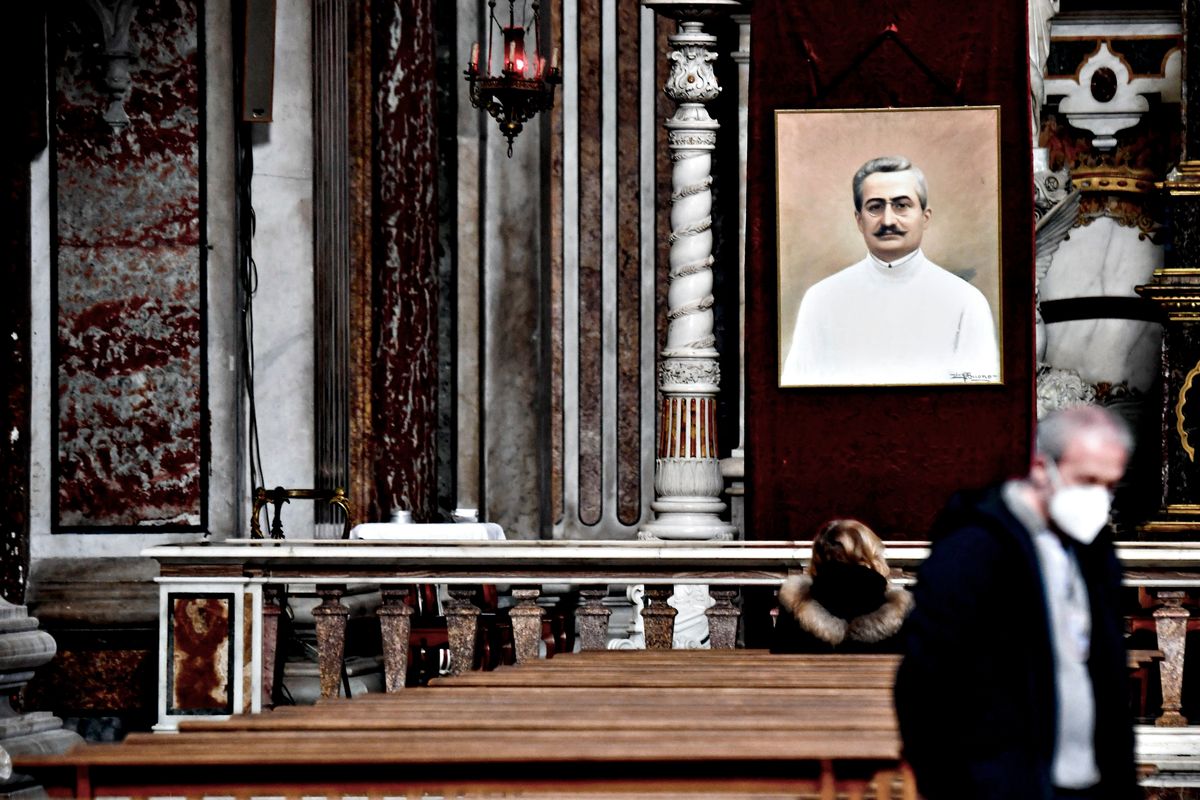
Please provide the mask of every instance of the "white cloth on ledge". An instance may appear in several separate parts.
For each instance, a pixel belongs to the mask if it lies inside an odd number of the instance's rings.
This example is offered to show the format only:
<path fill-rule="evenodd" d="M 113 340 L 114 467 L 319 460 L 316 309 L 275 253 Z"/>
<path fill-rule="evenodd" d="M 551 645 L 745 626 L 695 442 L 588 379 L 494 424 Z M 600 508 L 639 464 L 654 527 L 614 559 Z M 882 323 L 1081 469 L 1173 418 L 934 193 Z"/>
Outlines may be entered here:
<path fill-rule="evenodd" d="M 482 523 L 433 523 L 429 524 L 397 523 L 366 523 L 355 526 L 350 533 L 350 538 L 373 541 L 416 541 L 435 540 L 458 541 L 480 541 L 485 540 L 500 541 L 506 539 L 503 529 L 499 524 L 488 522 Z"/>

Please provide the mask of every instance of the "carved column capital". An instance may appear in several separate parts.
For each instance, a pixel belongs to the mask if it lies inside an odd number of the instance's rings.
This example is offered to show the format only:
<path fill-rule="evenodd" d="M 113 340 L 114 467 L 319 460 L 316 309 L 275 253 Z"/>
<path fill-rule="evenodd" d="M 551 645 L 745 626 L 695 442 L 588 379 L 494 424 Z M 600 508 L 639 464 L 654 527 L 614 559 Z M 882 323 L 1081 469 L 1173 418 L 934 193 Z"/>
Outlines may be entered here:
<path fill-rule="evenodd" d="M 667 55 L 671 65 L 671 72 L 664 88 L 665 93 L 674 101 L 681 104 L 706 103 L 715 99 L 721 92 L 713 67 L 718 55 L 710 49 L 717 41 L 716 37 L 703 31 L 702 23 L 697 20 L 685 20 L 680 23 L 680 31 L 668 38 L 674 50 Z"/>

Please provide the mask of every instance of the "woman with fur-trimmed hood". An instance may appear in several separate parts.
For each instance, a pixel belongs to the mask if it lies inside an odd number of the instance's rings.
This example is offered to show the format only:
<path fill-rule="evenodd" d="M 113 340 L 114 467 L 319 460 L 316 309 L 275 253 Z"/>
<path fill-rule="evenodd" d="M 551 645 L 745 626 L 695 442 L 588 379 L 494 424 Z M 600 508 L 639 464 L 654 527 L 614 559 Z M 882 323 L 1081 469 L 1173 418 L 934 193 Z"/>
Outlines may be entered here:
<path fill-rule="evenodd" d="M 890 588 L 888 582 L 889 568 L 883 556 L 884 545 L 866 525 L 854 520 L 835 520 L 826 524 L 814 539 L 812 557 L 806 574 L 789 578 L 779 590 L 779 613 L 775 628 L 772 653 L 882 653 L 899 652 L 898 632 L 913 603 L 910 593 L 902 588 Z"/>

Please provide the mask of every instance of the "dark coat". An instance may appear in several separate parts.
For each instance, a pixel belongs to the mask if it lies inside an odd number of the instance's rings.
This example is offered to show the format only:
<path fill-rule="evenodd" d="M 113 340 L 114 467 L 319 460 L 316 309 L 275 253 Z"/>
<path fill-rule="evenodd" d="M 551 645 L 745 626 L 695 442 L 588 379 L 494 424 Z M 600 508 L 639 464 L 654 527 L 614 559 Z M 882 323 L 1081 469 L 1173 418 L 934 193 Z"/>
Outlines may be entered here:
<path fill-rule="evenodd" d="M 886 578 L 865 566 L 831 563 L 823 566 L 818 576 L 801 575 L 789 578 L 779 590 L 779 613 L 773 638 L 772 653 L 882 653 L 899 652 L 898 634 L 912 603 L 912 596 L 903 589 L 889 589 Z"/>
<path fill-rule="evenodd" d="M 1056 733 L 1056 691 L 1050 627 L 1039 564 L 1031 535 L 1010 511 L 997 488 L 954 498 L 935 526 L 932 553 L 920 570 L 914 594 L 916 602 L 902 633 L 905 656 L 898 673 L 895 698 L 905 752 L 927 800 L 1040 800 L 1051 797 L 1051 769 Z M 1095 754 L 1101 773 L 1100 796 L 1108 800 L 1131 800 L 1137 796 L 1126 661 L 1119 603 L 1120 569 L 1110 539 L 1105 533 L 1090 546 L 1072 545 L 1089 592 L 1092 622 L 1089 665 L 1096 705 Z"/>

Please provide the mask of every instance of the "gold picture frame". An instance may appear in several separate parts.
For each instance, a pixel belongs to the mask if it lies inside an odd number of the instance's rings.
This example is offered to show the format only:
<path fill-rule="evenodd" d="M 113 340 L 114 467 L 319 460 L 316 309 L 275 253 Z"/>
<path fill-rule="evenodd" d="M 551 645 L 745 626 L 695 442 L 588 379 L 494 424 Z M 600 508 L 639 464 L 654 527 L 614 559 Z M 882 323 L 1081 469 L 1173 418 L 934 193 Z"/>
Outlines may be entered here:
<path fill-rule="evenodd" d="M 780 387 L 827 386 L 974 385 L 1003 383 L 1001 232 L 1000 108 L 996 106 L 892 109 L 778 110 L 775 115 L 778 301 L 778 374 Z M 911 208 L 894 224 L 885 204 L 880 219 L 856 212 L 851 181 L 861 166 L 880 156 L 904 156 L 925 175 L 929 209 Z M 912 264 L 897 256 L 893 264 L 871 260 L 867 245 L 912 238 L 912 227 L 926 220 Z M 994 354 L 983 340 L 988 312 L 994 334 Z M 820 282 L 822 286 L 810 296 L 798 332 L 797 323 L 806 294 Z M 899 225 L 900 234 L 880 225 Z M 900 288 L 913 274 L 922 276 Z M 955 275 L 972 290 L 945 275 Z"/>

